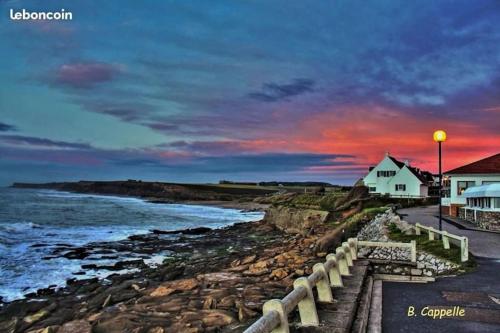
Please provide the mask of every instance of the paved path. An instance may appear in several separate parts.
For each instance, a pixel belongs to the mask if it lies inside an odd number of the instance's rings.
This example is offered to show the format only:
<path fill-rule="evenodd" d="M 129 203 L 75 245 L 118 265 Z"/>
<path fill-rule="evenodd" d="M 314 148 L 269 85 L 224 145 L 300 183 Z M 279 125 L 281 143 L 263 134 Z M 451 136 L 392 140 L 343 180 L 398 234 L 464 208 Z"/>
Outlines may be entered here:
<path fill-rule="evenodd" d="M 480 257 L 500 259 L 500 233 L 493 233 L 461 229 L 443 220 L 443 229 L 453 234 L 468 237 L 470 251 L 475 257 Z M 434 216 L 438 215 L 438 206 L 429 206 L 425 207 L 421 207 L 402 209 L 397 213 L 408 216 L 403 216 L 403 219 L 414 224 L 418 222 L 424 225 L 433 227 L 437 229 L 439 224 L 438 219 Z"/>
<path fill-rule="evenodd" d="M 402 332 L 486 332 L 500 332 L 500 234 L 497 234 L 459 229 L 443 220 L 443 229 L 452 233 L 469 237 L 470 250 L 477 258 L 478 267 L 474 272 L 451 278 L 439 278 L 435 283 L 421 284 L 413 284 L 389 282 L 383 282 L 383 333 Z M 438 228 L 438 219 L 434 217 L 437 213 L 437 206 L 430 207 L 403 209 L 398 212 L 402 214 L 409 214 L 403 218 L 410 223 L 418 223 Z M 420 315 L 420 310 L 426 306 L 456 306 L 462 306 L 467 316 L 449 319 L 433 319 Z M 415 307 L 417 315 L 408 317 L 408 309 L 411 305 Z"/>

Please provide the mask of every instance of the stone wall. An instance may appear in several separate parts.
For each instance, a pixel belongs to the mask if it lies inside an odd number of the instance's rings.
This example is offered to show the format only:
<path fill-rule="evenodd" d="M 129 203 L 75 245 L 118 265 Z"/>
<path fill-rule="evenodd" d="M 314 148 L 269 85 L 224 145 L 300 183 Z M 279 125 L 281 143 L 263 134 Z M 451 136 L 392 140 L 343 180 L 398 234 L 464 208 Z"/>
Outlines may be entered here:
<path fill-rule="evenodd" d="M 470 209 L 460 208 L 458 216 L 462 219 L 466 220 L 476 225 L 480 228 L 487 230 L 500 231 L 500 212 L 496 211 L 486 211 L 476 210 L 476 215 L 474 218 L 474 210 Z"/>
<path fill-rule="evenodd" d="M 376 248 L 368 247 L 361 247 L 358 251 L 358 256 L 362 258 L 367 258 L 377 262 L 374 266 L 375 273 L 420 276 L 429 276 L 427 277 L 452 273 L 458 269 L 458 265 L 444 259 L 439 258 L 431 254 L 421 251 L 417 251 L 417 261 L 416 265 L 410 262 L 411 258 L 411 254 L 410 249 L 404 248 L 392 248 L 380 247 Z M 358 233 L 358 240 L 381 241 L 390 241 L 388 234 L 388 225 L 395 224 L 404 234 L 414 234 L 414 230 L 412 226 L 389 209 L 383 214 L 378 215 Z"/>
<path fill-rule="evenodd" d="M 393 248 L 366 248 L 360 248 L 358 255 L 363 258 L 373 259 L 377 261 L 382 260 L 388 261 L 388 264 L 378 264 L 374 265 L 375 273 L 394 274 L 420 276 L 432 276 L 448 274 L 453 272 L 459 268 L 459 266 L 449 261 L 437 257 L 431 254 L 421 251 L 417 251 L 417 259 L 416 268 L 413 263 L 403 264 L 398 261 L 410 261 L 411 254 L 409 249 Z"/>

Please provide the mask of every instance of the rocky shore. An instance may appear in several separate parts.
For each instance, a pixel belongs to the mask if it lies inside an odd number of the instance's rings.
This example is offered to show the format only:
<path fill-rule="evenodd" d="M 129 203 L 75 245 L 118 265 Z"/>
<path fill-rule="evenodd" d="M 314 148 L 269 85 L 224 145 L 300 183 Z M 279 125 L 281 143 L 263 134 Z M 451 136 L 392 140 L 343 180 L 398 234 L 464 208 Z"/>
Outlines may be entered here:
<path fill-rule="evenodd" d="M 74 259 L 96 256 L 113 257 L 119 254 L 133 251 L 139 258 L 118 262 L 110 266 L 89 265 L 76 274 L 84 274 L 86 270 L 101 270 L 110 272 L 128 269 L 130 273 L 109 275 L 106 279 L 69 279 L 65 288 L 57 289 L 53 286 L 28 295 L 26 299 L 0 305 L 0 332 L 197 332 L 212 331 L 223 328 L 232 331 L 242 330 L 248 320 L 260 313 L 261 306 L 266 299 L 278 297 L 285 294 L 296 277 L 311 273 L 312 264 L 318 260 L 313 249 L 317 236 L 304 237 L 284 233 L 268 223 L 262 222 L 242 223 L 224 229 L 212 230 L 205 228 L 190 229 L 175 233 L 155 230 L 149 234 L 132 236 L 125 240 L 116 242 L 92 243 L 82 247 L 74 247 L 62 244 L 47 260 L 59 257 Z M 155 268 L 147 266 L 144 259 L 162 252 L 167 258 Z"/>
<path fill-rule="evenodd" d="M 88 182 L 43 184 L 37 187 L 76 192 L 136 196 L 161 203 L 175 199 L 187 203 L 219 203 L 245 209 L 261 209 L 263 204 L 270 206 L 263 221 L 237 224 L 223 229 L 196 228 L 179 231 L 152 230 L 149 234 L 131 236 L 122 241 L 92 243 L 78 247 L 60 243 L 45 260 L 51 260 L 63 257 L 67 259 L 110 259 L 127 257 L 127 260 L 116 260 L 111 264 L 87 264 L 61 289 L 51 286 L 28 295 L 25 299 L 0 304 L 0 332 L 63 333 L 67 332 L 84 333 L 114 332 L 155 333 L 180 332 L 242 332 L 256 316 L 260 316 L 263 303 L 268 299 L 281 297 L 291 290 L 294 279 L 312 273 L 312 266 L 319 261 L 342 240 L 355 234 L 360 226 L 372 218 L 373 211 L 362 210 L 361 206 L 366 190 L 355 189 L 355 201 L 349 193 L 346 198 L 335 196 L 335 200 L 343 204 L 342 209 L 335 213 L 341 219 L 333 223 L 328 212 L 310 208 L 294 208 L 290 200 L 305 198 L 294 194 L 260 197 L 240 189 L 228 196 L 224 196 L 213 186 L 208 193 L 192 195 L 173 184 L 128 181 L 124 182 Z M 88 271 L 107 273 L 105 279 L 85 278 Z M 152 257 L 164 259 L 156 265 L 151 265 Z M 16 184 L 16 187 L 32 188 L 32 184 Z M 286 222 L 291 218 L 293 223 Z"/>

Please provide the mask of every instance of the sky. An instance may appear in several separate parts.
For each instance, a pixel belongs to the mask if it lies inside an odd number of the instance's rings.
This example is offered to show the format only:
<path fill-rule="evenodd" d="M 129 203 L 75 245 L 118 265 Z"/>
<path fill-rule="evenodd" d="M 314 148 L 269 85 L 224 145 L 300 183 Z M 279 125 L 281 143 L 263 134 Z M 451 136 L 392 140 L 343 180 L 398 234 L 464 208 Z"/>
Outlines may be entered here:
<path fill-rule="evenodd" d="M 437 144 L 431 140 L 434 129 L 444 129 L 449 135 L 443 146 L 443 169 L 450 169 L 500 152 L 500 2 L 495 0 L 421 1 L 348 0 L 326 1 L 116 1 L 34 1 L 0 0 L 0 185 L 21 182 L 132 179 L 178 182 L 216 182 L 222 179 L 238 181 L 323 181 L 338 184 L 352 184 L 388 152 L 395 157 L 432 172 L 437 172 Z M 11 21 L 9 10 L 58 11 L 62 8 L 73 13 L 72 21 Z"/>

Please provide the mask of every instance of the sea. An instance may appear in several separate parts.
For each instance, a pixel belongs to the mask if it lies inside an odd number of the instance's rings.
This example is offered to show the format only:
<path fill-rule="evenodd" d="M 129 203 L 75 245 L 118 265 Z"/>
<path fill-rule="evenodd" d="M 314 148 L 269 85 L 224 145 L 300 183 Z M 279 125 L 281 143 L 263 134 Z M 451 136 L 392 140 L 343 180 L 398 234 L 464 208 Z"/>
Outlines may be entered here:
<path fill-rule="evenodd" d="M 0 297 L 3 302 L 23 298 L 28 293 L 53 285 L 63 288 L 68 278 L 87 278 L 95 276 L 105 278 L 102 272 L 87 272 L 82 276 L 73 274 L 81 271 L 81 265 L 87 263 L 86 259 L 79 260 L 75 259 L 57 258 L 47 260 L 42 258 L 49 256 L 55 247 L 65 244 L 80 246 L 93 242 L 122 240 L 132 235 L 149 233 L 151 229 L 176 230 L 199 227 L 220 228 L 241 222 L 257 221 L 263 218 L 263 212 L 247 212 L 239 210 L 200 205 L 168 204 L 151 203 L 137 198 L 71 193 L 51 190 L 0 188 Z M 161 263 L 162 257 L 151 259 L 147 264 Z M 94 264 L 109 264 L 93 260 Z"/>

